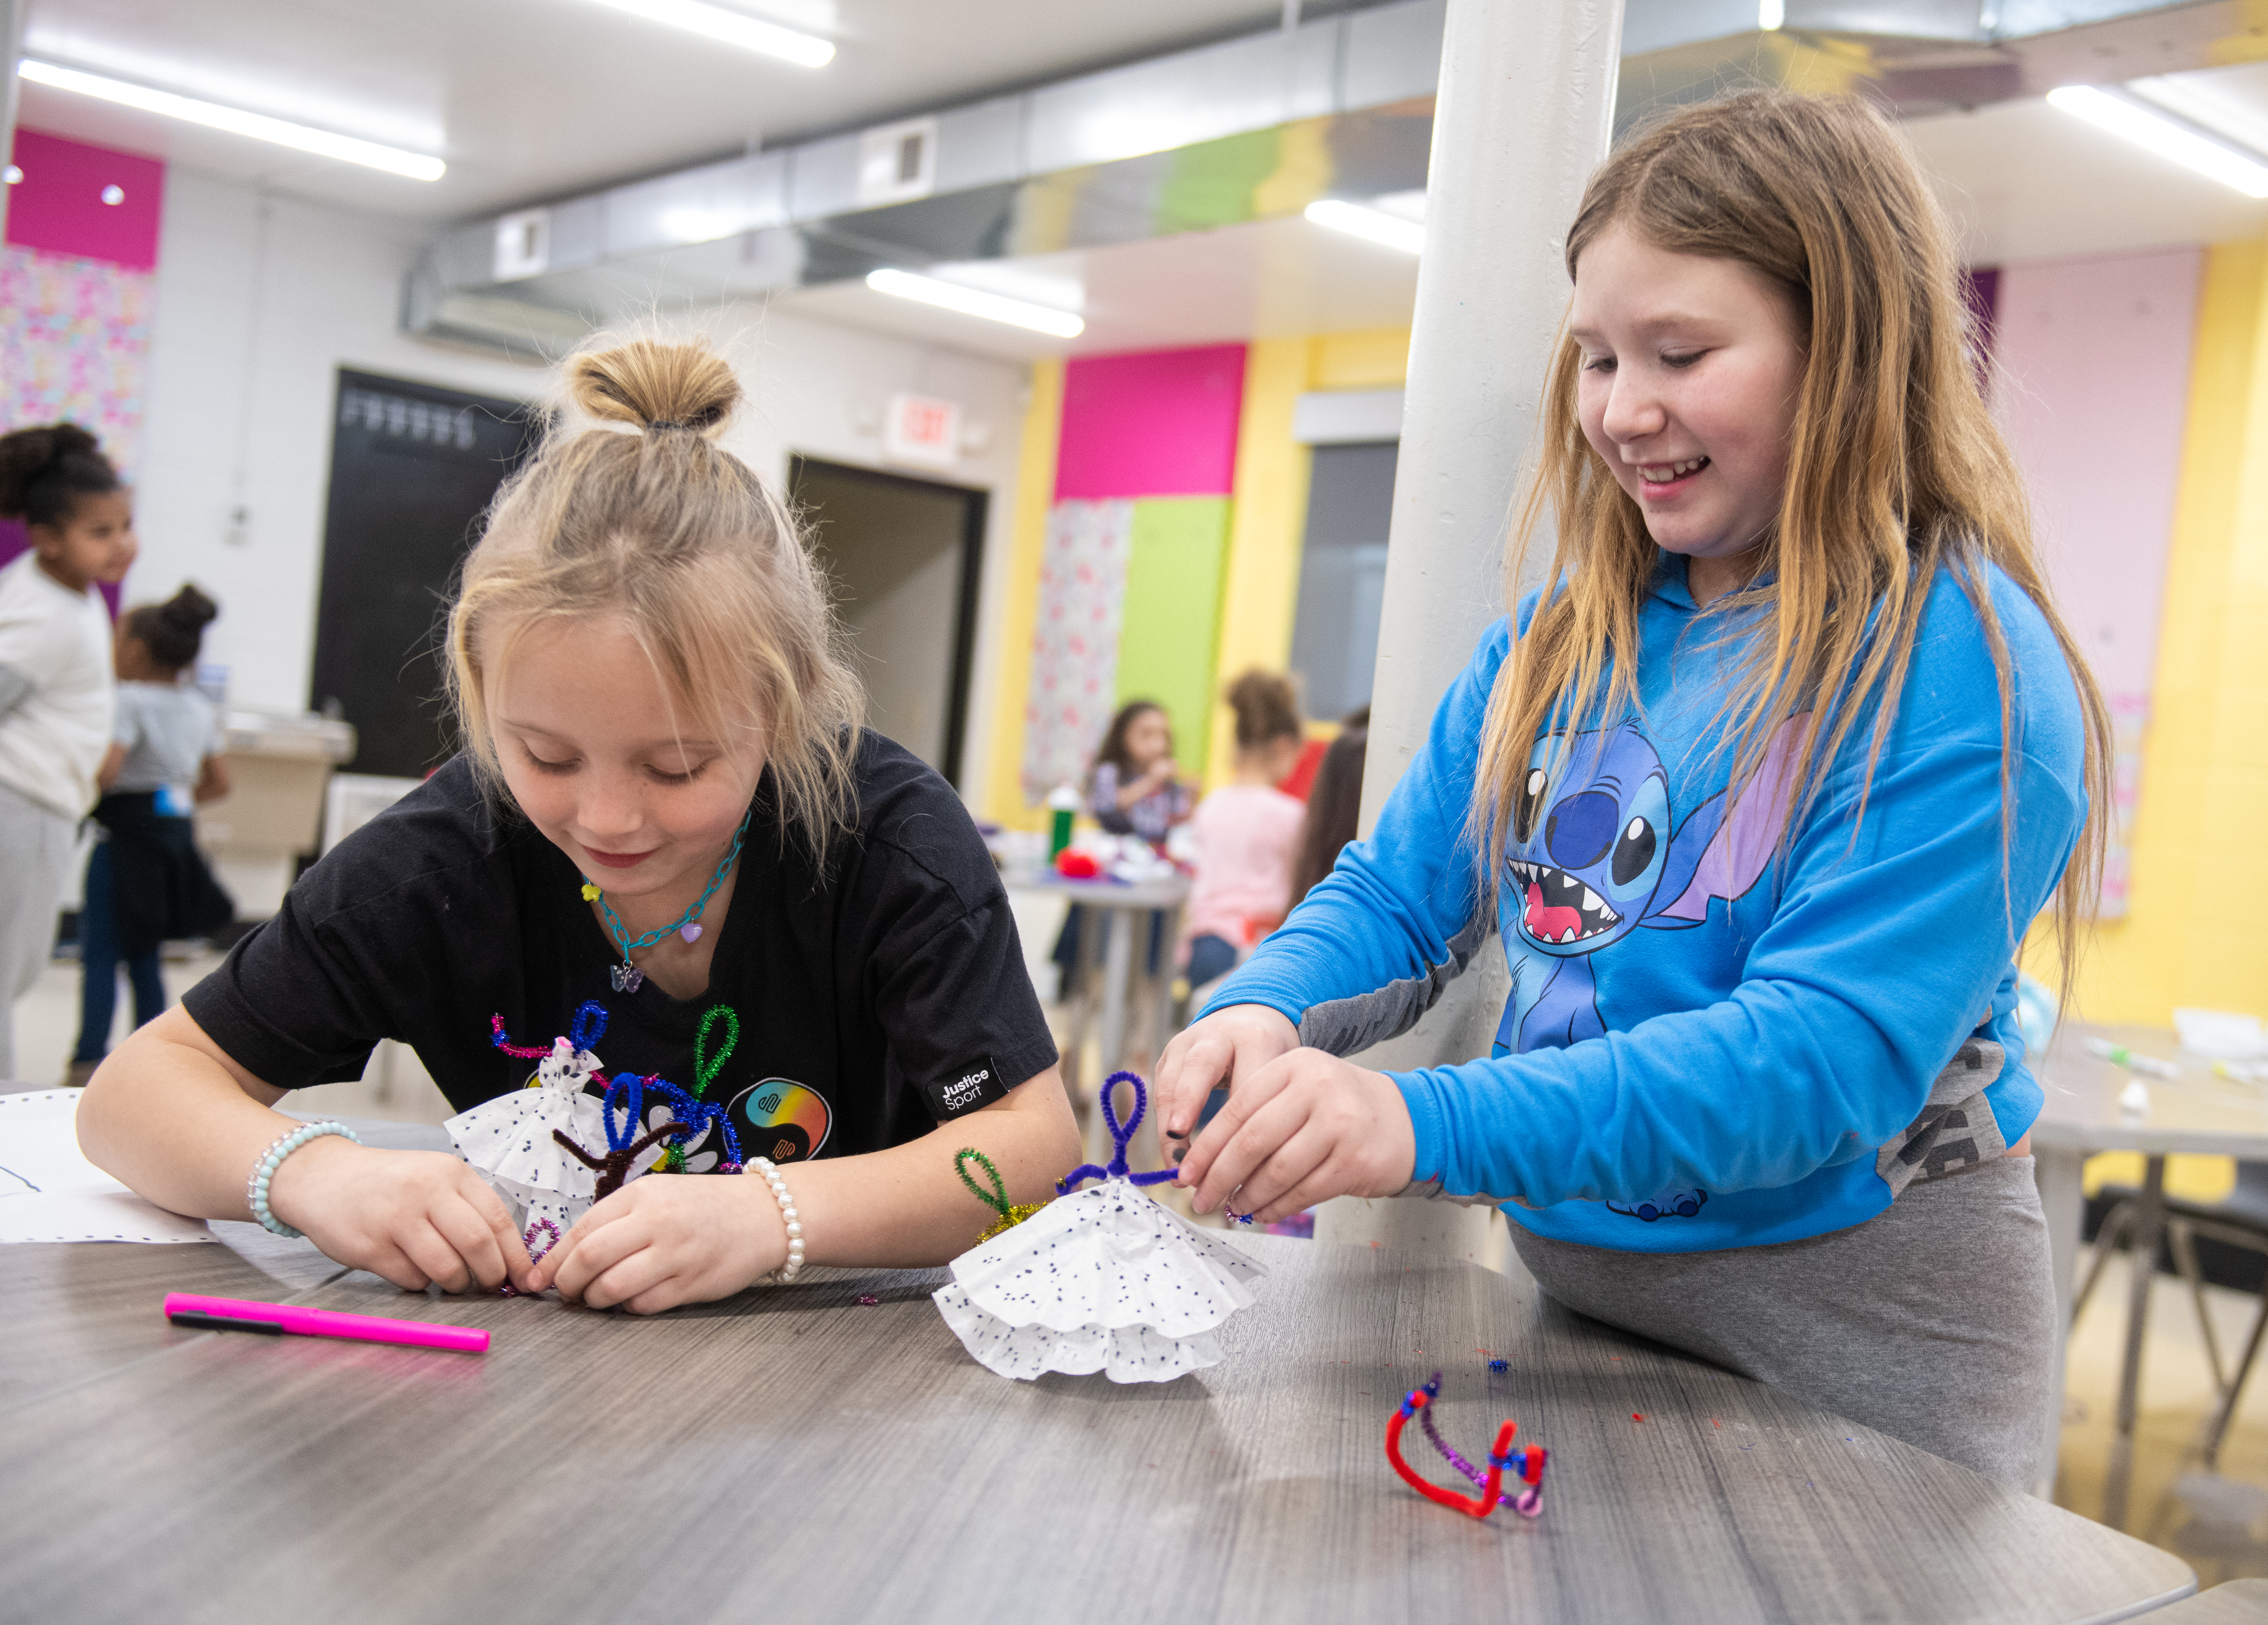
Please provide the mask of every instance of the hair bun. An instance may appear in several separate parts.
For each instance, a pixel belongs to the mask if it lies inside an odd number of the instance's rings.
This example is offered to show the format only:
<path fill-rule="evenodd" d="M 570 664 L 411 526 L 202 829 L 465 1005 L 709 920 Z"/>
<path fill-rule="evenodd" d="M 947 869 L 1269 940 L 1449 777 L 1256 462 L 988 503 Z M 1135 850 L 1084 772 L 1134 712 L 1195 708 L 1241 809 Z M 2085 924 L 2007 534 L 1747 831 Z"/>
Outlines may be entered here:
<path fill-rule="evenodd" d="M 217 604 L 193 585 L 185 584 L 173 598 L 158 607 L 158 613 L 168 622 L 193 634 L 201 632 L 202 628 L 217 618 L 219 612 Z"/>
<path fill-rule="evenodd" d="M 720 432 L 743 394 L 740 382 L 729 364 L 703 341 L 666 343 L 649 340 L 637 340 L 572 357 L 566 367 L 566 392 L 572 405 L 593 419 L 631 423 L 643 430 L 684 429 L 711 438 Z"/>
<path fill-rule="evenodd" d="M 66 422 L 20 430 L 0 436 L 0 517 L 17 518 L 25 515 L 26 489 L 67 458 L 92 455 L 99 458 L 99 444 L 95 435 L 76 424 Z"/>

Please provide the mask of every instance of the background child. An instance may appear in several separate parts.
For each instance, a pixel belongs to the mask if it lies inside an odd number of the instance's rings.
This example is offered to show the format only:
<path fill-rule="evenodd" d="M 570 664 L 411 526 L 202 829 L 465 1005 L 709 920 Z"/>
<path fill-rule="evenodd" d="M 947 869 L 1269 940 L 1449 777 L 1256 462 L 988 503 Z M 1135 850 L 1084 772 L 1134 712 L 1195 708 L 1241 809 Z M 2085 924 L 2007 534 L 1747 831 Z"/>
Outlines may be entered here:
<path fill-rule="evenodd" d="M 97 778 L 104 793 L 92 815 L 104 830 L 88 859 L 80 919 L 82 974 L 81 1027 L 64 1085 L 83 1086 L 107 1050 L 122 959 L 132 986 L 136 1026 L 152 1020 L 166 1005 L 158 958 L 164 940 L 205 936 L 227 923 L 234 911 L 194 845 L 194 805 L 227 795 L 230 787 L 217 710 L 205 695 L 180 680 L 196 663 L 204 627 L 218 614 L 217 606 L 195 586 L 185 585 L 168 602 L 135 607 L 122 619 L 116 641 L 117 711 L 112 743 Z"/>
<path fill-rule="evenodd" d="M 2015 1021 L 2018 941 L 2051 898 L 2066 951 L 2093 904 L 2108 793 L 2107 715 L 2043 582 L 2016 470 L 1977 393 L 1948 224 L 1901 136 L 1865 101 L 1751 92 L 1684 110 L 1624 146 L 1593 179 L 1567 240 L 1573 305 L 1548 385 L 1537 493 L 1557 511 L 1551 590 L 1489 629 L 1373 831 L 1227 982 L 1160 1062 L 1161 1127 L 1184 1135 L 1224 1075 L 1233 1092 L 1182 1165 L 1201 1211 L 1230 1199 L 1264 1220 L 1336 1194 L 1444 1193 L 1506 1202 L 1515 1249 L 1546 1292 L 1585 1313 L 1689 1350 L 2022 1488 L 2051 1410 L 2055 1309 L 2047 1239 L 2024 1137 L 2043 1101 Z M 1513 985 L 1491 1058 L 1387 1076 L 1337 1059 L 1408 1026 L 1493 928 Z"/>
<path fill-rule="evenodd" d="M 1099 749 L 1089 783 L 1089 808 L 1105 830 L 1114 834 L 1137 835 L 1155 844 L 1162 843 L 1172 828 L 1190 816 L 1192 794 L 1179 778 L 1169 719 L 1162 708 L 1152 701 L 1134 700 L 1116 711 Z"/>
<path fill-rule="evenodd" d="M 497 497 L 449 616 L 452 694 L 467 750 L 322 857 L 217 970 L 103 1062 L 77 1114 L 85 1153 L 139 1192 L 179 1212 L 296 1226 L 333 1258 L 412 1288 L 514 1285 L 642 1312 L 729 1295 L 800 1262 L 939 1264 L 968 1247 L 992 1217 L 954 1174 L 958 1148 L 984 1151 L 1017 1202 L 1042 1200 L 1079 1155 L 1077 1131 L 996 868 L 957 794 L 909 752 L 861 728 L 862 696 L 839 656 L 821 582 L 784 507 L 747 466 L 715 445 L 742 392 L 731 366 L 704 346 L 637 342 L 582 353 L 564 368 L 571 413 Z M 613 1124 L 639 1141 L 674 1126 L 682 1173 L 647 1173 L 599 1199 L 536 1263 L 499 1195 L 455 1156 L 367 1149 L 272 1110 L 287 1089 L 358 1076 L 379 1038 L 407 1041 L 460 1112 L 521 1088 L 555 1037 L 591 1052 L 619 1089 L 622 1109 L 588 1157 L 615 1157 Z"/>
<path fill-rule="evenodd" d="M 1253 670 L 1231 683 L 1224 697 L 1235 714 L 1235 755 L 1231 783 L 1209 791 L 1190 820 L 1196 844 L 1196 871 L 1187 907 L 1188 976 L 1195 989 L 1226 973 L 1289 910 L 1291 864 L 1305 811 L 1303 803 L 1275 788 L 1299 754 L 1303 736 L 1296 692 L 1285 677 Z"/>
<path fill-rule="evenodd" d="M 1192 793 L 1179 779 L 1169 718 L 1155 702 L 1138 699 L 1123 705 L 1108 724 L 1088 782 L 1087 806 L 1106 833 L 1137 836 L 1160 849 L 1173 828 L 1190 817 Z M 1073 903 L 1068 910 L 1049 957 L 1059 969 L 1059 996 L 1069 996 L 1078 980 L 1086 915 L 1081 906 Z M 1149 974 L 1156 974 L 1162 957 L 1165 917 L 1161 913 L 1152 915 L 1144 962 Z"/>
<path fill-rule="evenodd" d="M 1292 864 L 1290 906 L 1294 908 L 1333 868 L 1341 851 L 1357 835 L 1370 710 L 1366 705 L 1344 717 L 1339 733 L 1332 739 L 1318 768 L 1305 805 L 1305 813 Z"/>
<path fill-rule="evenodd" d="M 94 585 L 121 581 L 136 555 L 130 500 L 93 435 L 73 424 L 59 423 L 0 435 L 0 517 L 25 520 L 33 548 L 0 570 L 0 1081 L 14 1079 L 13 1007 L 52 956 L 60 901 L 75 853 L 76 826 L 96 799 L 96 776 L 110 739 L 114 703 L 110 620 Z"/>

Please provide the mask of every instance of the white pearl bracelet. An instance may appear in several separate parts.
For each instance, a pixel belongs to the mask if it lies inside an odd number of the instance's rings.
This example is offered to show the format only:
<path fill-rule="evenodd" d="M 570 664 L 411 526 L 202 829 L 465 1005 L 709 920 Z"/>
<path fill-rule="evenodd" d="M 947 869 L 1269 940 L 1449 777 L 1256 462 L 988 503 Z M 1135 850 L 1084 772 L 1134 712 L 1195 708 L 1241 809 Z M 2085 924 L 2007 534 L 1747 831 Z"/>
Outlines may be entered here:
<path fill-rule="evenodd" d="M 788 1251 L 784 1265 L 762 1278 L 765 1281 L 779 1284 L 792 1283 L 799 1273 L 805 1260 L 805 1241 L 798 1211 L 777 1166 L 769 1158 L 758 1157 L 747 1163 L 743 1173 L 760 1174 L 767 1182 L 781 1212 L 788 1239 Z"/>

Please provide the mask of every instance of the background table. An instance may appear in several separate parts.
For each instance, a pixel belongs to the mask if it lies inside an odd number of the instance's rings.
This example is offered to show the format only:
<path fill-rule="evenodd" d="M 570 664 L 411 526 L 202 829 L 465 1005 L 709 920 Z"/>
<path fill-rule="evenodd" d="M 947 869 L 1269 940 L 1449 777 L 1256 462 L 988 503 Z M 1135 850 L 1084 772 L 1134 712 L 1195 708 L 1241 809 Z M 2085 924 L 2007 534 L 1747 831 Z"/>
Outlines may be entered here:
<path fill-rule="evenodd" d="M 2105 1486 L 2105 1518 L 2116 1526 L 2124 1524 L 2146 1310 L 2162 1226 L 2164 1158 L 2176 1152 L 2268 1159 L 2268 1090 L 2214 1077 L 2208 1063 L 2182 1053 L 2174 1033 L 2166 1029 L 2066 1023 L 2036 1070 L 2046 1099 L 2031 1132 L 2037 1178 L 2053 1250 L 2058 1313 L 2054 1404 L 2045 1423 L 2040 1460 L 2041 1494 L 2051 1489 L 2060 1438 L 2065 1349 L 2069 1332 L 2077 1257 L 2083 1245 L 2082 1165 L 2087 1157 L 2105 1151 L 2136 1151 L 2145 1154 L 2144 1206 L 2132 1240 L 2130 1297 L 2113 1455 Z M 2179 1078 L 2146 1077 L 2085 1051 L 2088 1037 L 2102 1038 L 2182 1067 Z M 2119 1105 L 2120 1094 L 2138 1077 L 2150 1093 L 2147 1111 L 2131 1114 Z"/>
<path fill-rule="evenodd" d="M 1063 1073 L 1080 1112 L 1090 1160 L 1108 1161 L 1111 1144 L 1092 1105 L 1101 1078 L 1124 1067 L 1128 1055 L 1128 1030 L 1148 945 L 1151 917 L 1161 916 L 1159 967 L 1150 1013 L 1148 1040 L 1152 1056 L 1172 1033 L 1172 990 L 1182 917 L 1191 883 L 1179 874 L 1137 883 L 1068 879 L 1049 870 L 1012 877 L 1008 883 L 1020 889 L 1057 893 L 1084 909 L 1079 960 L 1082 969 L 1099 967 L 1100 996 L 1099 1028 L 1100 1077 L 1089 1080 L 1081 1076 L 1086 1040 L 1097 1023 L 1096 1000 L 1082 990 L 1065 987 L 1062 995 L 1071 1006 L 1071 1019 L 1063 1054 Z"/>
<path fill-rule="evenodd" d="M 150 1259 L 162 1251 L 178 1270 L 227 1267 L 223 1248 L 0 1247 L 0 1293 L 34 1308 L 0 1334 L 0 1366 L 31 1329 L 52 1350 L 70 1324 L 114 1324 L 138 1294 L 158 1346 L 10 1405 L 0 1417 L 0 1590 L 18 1617 L 532 1621 L 748 1619 L 994 1621 L 1135 1616 L 1169 1622 L 1536 1619 L 1591 1621 L 2117 1620 L 2176 1599 L 2193 1585 L 2181 1561 L 1779 1393 L 1577 1318 L 1541 1299 L 1528 1280 L 1373 1249 L 1244 1237 L 1275 1273 L 1225 1331 L 1226 1364 L 1166 1386 L 1115 1386 L 1099 1377 L 1008 1383 L 970 1362 L 926 1298 L 941 1271 L 813 1272 L 796 1285 L 641 1320 L 535 1301 L 402 1296 L 370 1276 L 338 1275 L 300 1302 L 488 1326 L 497 1341 L 486 1357 L 164 1328 Z M 1379 1441 L 1401 1393 L 1445 1366 L 1442 1425 L 1472 1455 L 1506 1414 L 1553 1453 L 1543 1519 L 1471 1519 L 1425 1503 L 1390 1476 Z"/>

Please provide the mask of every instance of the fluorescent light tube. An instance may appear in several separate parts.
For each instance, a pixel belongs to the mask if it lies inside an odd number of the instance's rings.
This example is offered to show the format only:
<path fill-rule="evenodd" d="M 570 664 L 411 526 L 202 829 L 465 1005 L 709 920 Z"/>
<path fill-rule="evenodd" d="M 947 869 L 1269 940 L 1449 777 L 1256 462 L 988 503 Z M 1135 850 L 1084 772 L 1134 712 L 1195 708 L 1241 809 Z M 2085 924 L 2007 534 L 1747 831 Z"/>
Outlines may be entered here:
<path fill-rule="evenodd" d="M 828 40 L 698 0 L 596 0 L 598 4 L 654 22 L 676 27 L 811 69 L 826 65 L 836 55 L 836 47 Z"/>
<path fill-rule="evenodd" d="M 869 273 L 866 284 L 877 291 L 1066 339 L 1079 336 L 1084 329 L 1083 319 L 1071 312 L 901 270 L 886 268 Z"/>
<path fill-rule="evenodd" d="M 1422 251 L 1425 233 L 1424 225 L 1373 209 L 1335 199 L 1324 199 L 1310 203 L 1304 211 L 1307 219 L 1322 226 L 1416 255 Z"/>
<path fill-rule="evenodd" d="M 18 75 L 25 80 L 117 103 L 133 108 L 424 181 L 438 180 L 446 171 L 441 159 L 284 121 L 264 115 L 26 58 L 18 63 Z"/>
<path fill-rule="evenodd" d="M 2268 198 L 2268 162 L 2218 142 L 2125 98 L 2088 85 L 2071 85 L 2051 91 L 2046 99 L 2056 107 L 2255 198 Z"/>

